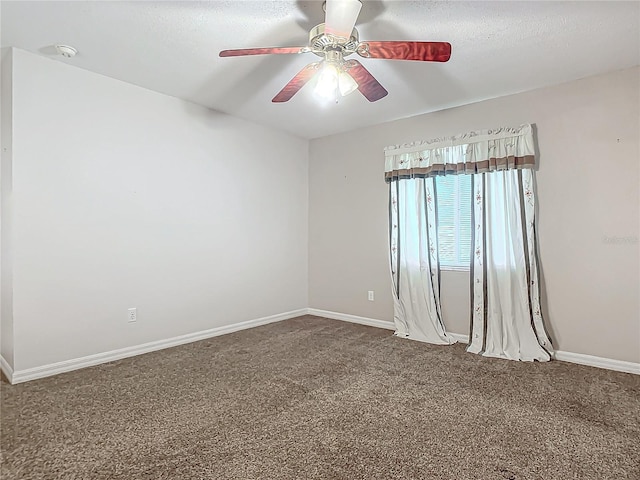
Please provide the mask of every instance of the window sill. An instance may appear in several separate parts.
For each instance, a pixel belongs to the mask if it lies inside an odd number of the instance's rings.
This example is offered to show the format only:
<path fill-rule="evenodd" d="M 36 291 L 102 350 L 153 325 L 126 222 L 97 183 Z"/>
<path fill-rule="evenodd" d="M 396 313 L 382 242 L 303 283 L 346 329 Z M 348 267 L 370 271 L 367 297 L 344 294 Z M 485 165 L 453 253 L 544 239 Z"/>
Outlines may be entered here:
<path fill-rule="evenodd" d="M 470 272 L 470 267 L 468 266 L 446 266 L 440 265 L 440 269 L 444 271 L 453 271 Z"/>

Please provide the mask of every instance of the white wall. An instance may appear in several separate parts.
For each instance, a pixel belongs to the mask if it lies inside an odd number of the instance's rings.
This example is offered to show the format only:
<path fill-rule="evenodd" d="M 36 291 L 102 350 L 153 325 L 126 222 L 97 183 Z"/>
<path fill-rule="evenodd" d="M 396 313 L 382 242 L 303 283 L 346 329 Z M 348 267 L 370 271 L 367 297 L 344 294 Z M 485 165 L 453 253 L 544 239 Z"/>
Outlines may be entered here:
<path fill-rule="evenodd" d="M 383 179 L 384 163 L 383 148 L 387 145 L 434 138 L 478 129 L 535 123 L 539 145 L 538 194 L 539 211 L 538 226 L 542 272 L 547 294 L 546 317 L 557 349 L 632 362 L 640 362 L 639 253 L 639 215 L 640 102 L 639 93 L 640 67 L 406 119 L 310 141 L 310 193 L 309 297 L 310 307 L 384 320 L 392 320 L 392 299 L 388 265 L 387 188 Z M 458 272 L 443 272 L 443 313 L 448 330 L 467 335 L 469 320 L 469 274 Z M 367 302 L 367 289 L 376 291 L 376 302 Z M 394 101 L 392 93 L 384 101 Z"/>
<path fill-rule="evenodd" d="M 13 195 L 14 370 L 25 369 L 307 307 L 308 142 L 288 135 L 173 98 L 19 50 L 14 50 Z M 127 308 L 138 307 L 138 323 L 127 323 Z"/>
<path fill-rule="evenodd" d="M 0 354 L 8 364 L 9 368 L 13 366 L 13 331 L 12 298 L 11 235 L 11 176 L 12 154 L 12 53 L 10 48 L 3 48 L 0 53 L 1 70 L 0 79 Z"/>

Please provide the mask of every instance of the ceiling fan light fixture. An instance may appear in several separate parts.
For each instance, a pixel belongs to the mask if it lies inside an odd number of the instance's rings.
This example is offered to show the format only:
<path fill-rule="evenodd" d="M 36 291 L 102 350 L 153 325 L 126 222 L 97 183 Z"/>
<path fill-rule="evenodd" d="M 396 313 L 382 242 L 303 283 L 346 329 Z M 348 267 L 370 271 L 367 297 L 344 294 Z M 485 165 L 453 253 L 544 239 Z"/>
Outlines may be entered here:
<path fill-rule="evenodd" d="M 358 88 L 358 84 L 349 73 L 344 70 L 341 64 L 325 61 L 322 66 L 318 75 L 317 82 L 314 89 L 314 93 L 320 98 L 325 101 L 338 102 L 339 97 L 343 97 L 353 92 Z"/>

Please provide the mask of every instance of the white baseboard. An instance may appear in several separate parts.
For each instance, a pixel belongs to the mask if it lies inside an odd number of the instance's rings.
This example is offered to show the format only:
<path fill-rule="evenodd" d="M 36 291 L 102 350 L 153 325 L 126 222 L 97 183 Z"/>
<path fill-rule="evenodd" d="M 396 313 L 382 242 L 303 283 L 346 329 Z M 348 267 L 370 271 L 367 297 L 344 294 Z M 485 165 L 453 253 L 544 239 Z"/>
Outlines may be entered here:
<path fill-rule="evenodd" d="M 393 321 L 380 320 L 336 312 L 310 308 L 307 311 L 308 314 L 332 319 L 341 320 L 353 323 L 356 323 L 369 326 L 391 330 L 395 330 L 395 325 Z M 447 332 L 457 341 L 463 343 L 468 343 L 468 335 Z"/>
<path fill-rule="evenodd" d="M 640 375 L 640 363 L 631 362 L 612 359 L 583 354 L 561 351 L 556 351 L 553 356 L 556 360 L 606 369 L 611 370 Z"/>
<path fill-rule="evenodd" d="M 552 357 L 557 360 L 611 370 L 635 374 L 640 374 L 640 363 L 630 362 L 588 355 L 562 351 L 556 351 Z M 312 315 L 366 325 L 375 327 L 395 330 L 394 322 L 391 322 L 335 312 L 309 308 L 307 313 Z M 459 342 L 467 345 L 470 337 L 466 334 L 460 334 L 448 332 L 448 333 Z"/>
<path fill-rule="evenodd" d="M 391 321 L 379 320 L 347 314 L 311 308 L 307 308 L 307 314 L 332 319 L 345 321 L 369 326 L 391 330 L 395 330 L 395 324 Z"/>
<path fill-rule="evenodd" d="M 5 376 L 9 381 L 10 383 L 14 383 L 13 378 L 14 374 L 13 369 L 11 366 L 4 357 L 0 355 L 0 369 Z"/>
<path fill-rule="evenodd" d="M 288 319 L 307 314 L 307 309 L 305 308 L 265 317 L 210 329 L 134 346 L 54 363 L 28 369 L 12 371 L 7 363 L 2 359 L 2 368 L 11 383 L 15 384 L 46 377 L 83 368 L 138 355 L 197 341 Z M 10 375 L 4 369 L 9 367 Z"/>
<path fill-rule="evenodd" d="M 29 381 L 104 363 L 172 347 L 263 325 L 289 319 L 306 314 L 391 330 L 395 330 L 394 322 L 311 308 L 305 308 L 216 328 L 111 351 L 64 361 L 23 370 L 14 371 L 4 357 L 0 356 L 0 368 L 9 381 L 13 384 Z M 556 360 L 640 375 L 640 363 L 630 362 L 582 354 L 560 351 L 556 351 L 554 356 Z M 459 342 L 468 344 L 468 335 L 450 333 Z"/>

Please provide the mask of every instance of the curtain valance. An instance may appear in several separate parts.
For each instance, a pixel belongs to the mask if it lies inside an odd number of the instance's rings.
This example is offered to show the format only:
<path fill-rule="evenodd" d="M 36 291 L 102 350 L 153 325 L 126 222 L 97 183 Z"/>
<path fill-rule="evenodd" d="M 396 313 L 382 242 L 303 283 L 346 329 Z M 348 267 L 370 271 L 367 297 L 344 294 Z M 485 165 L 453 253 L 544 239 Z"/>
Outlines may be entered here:
<path fill-rule="evenodd" d="M 490 130 L 474 131 L 464 134 L 425 141 L 414 142 L 409 144 L 389 146 L 385 148 L 385 178 L 387 182 L 403 178 L 417 178 L 451 174 L 470 174 L 501 170 L 533 168 L 535 164 L 535 155 L 532 128 L 530 124 L 512 128 L 504 127 Z"/>

